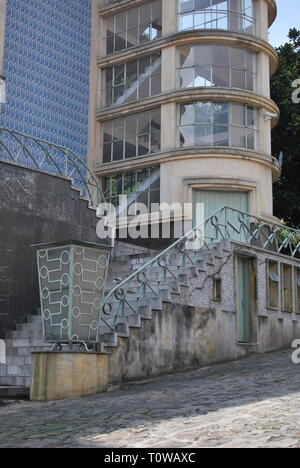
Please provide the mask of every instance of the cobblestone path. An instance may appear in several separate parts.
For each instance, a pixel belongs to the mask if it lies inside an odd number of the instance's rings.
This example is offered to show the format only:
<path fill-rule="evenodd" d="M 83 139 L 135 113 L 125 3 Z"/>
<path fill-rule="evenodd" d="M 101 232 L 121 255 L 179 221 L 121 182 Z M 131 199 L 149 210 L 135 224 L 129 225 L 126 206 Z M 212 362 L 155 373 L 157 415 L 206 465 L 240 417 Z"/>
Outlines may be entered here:
<path fill-rule="evenodd" d="M 300 365 L 296 365 L 291 362 L 291 350 L 260 356 L 255 356 L 238 362 L 223 364 L 169 376 L 160 377 L 144 382 L 125 384 L 109 393 L 81 399 L 46 403 L 19 402 L 0 406 L 0 447 L 84 447 L 135 448 L 140 447 L 155 448 L 242 447 L 300 447 Z"/>

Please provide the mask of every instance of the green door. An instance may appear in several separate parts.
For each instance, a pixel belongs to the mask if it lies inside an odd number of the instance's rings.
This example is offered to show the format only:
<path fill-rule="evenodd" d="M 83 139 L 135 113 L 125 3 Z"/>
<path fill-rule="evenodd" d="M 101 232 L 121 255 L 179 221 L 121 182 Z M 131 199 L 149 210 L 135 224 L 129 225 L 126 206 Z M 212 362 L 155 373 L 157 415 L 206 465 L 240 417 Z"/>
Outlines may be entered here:
<path fill-rule="evenodd" d="M 194 190 L 193 195 L 193 219 L 194 227 L 202 225 L 203 221 L 206 220 L 214 213 L 224 206 L 228 206 L 237 210 L 248 213 L 249 209 L 249 195 L 247 192 L 229 191 L 199 190 Z M 246 238 L 245 232 L 240 230 L 240 223 L 238 220 L 239 213 L 228 211 L 227 216 L 231 226 L 227 232 L 230 239 L 245 242 Z M 210 223 L 206 225 L 205 232 L 206 241 L 214 241 L 218 235 L 214 226 Z M 218 223 L 223 227 L 225 224 L 225 211 L 218 219 Z M 225 229 L 221 227 L 222 231 L 227 238 Z"/>
<path fill-rule="evenodd" d="M 237 260 L 236 288 L 237 308 L 237 341 L 241 343 L 250 343 L 251 329 L 250 331 L 251 321 L 251 314 L 249 293 L 250 287 L 249 288 L 250 276 L 249 277 L 250 269 L 250 262 L 248 258 L 238 257 Z"/>

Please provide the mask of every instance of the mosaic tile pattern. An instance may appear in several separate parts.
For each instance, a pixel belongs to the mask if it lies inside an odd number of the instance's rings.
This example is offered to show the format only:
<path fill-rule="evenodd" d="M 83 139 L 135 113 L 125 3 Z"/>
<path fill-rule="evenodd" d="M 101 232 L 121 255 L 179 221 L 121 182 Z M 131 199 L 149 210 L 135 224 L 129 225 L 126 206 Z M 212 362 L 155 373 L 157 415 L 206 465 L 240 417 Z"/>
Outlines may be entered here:
<path fill-rule="evenodd" d="M 0 117 L 0 125 L 68 147 L 85 159 L 87 150 L 89 80 L 91 21 L 91 0 L 8 0 L 7 7 L 4 65 L 7 99 Z"/>

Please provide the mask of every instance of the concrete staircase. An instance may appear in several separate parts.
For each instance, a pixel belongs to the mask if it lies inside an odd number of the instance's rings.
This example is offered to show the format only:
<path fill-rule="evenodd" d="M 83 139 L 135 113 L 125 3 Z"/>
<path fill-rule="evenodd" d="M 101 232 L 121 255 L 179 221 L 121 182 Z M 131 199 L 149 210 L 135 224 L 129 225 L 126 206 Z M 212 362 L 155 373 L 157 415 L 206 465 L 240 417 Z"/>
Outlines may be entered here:
<path fill-rule="evenodd" d="M 128 292 L 132 297 L 128 301 L 132 308 L 128 305 L 116 319 L 116 325 L 114 333 L 107 324 L 103 323 L 100 329 L 101 342 L 99 348 L 103 352 L 111 353 L 113 349 L 118 347 L 119 338 L 130 339 L 132 329 L 142 328 L 143 321 L 151 321 L 154 311 L 163 311 L 165 303 L 188 304 L 191 280 L 200 277 L 204 279 L 218 270 L 225 258 L 231 255 L 230 242 L 224 241 L 215 245 L 210 251 L 205 248 L 198 251 L 196 266 L 190 265 L 182 266 L 177 281 L 170 272 L 165 280 L 158 283 L 158 276 L 161 271 L 158 266 L 152 268 L 149 278 L 150 283 L 159 287 L 159 293 L 147 296 L 146 299 L 137 299 L 138 293 L 141 286 L 137 281 L 133 281 Z M 27 322 L 17 325 L 15 331 L 8 332 L 6 338 L 6 364 L 0 364 L 0 386 L 14 386 L 29 387 L 31 372 L 31 352 L 49 349 L 49 345 L 45 344 L 42 339 L 42 321 L 40 315 L 28 317 Z M 129 244 L 117 242 L 115 246 L 113 257 L 109 270 L 107 282 L 107 294 L 119 282 L 126 278 L 135 271 L 137 271 L 158 253 L 154 251 Z M 112 302 L 112 317 L 120 304 L 115 298 Z M 113 322 L 113 317 L 107 319 L 108 324 Z"/>

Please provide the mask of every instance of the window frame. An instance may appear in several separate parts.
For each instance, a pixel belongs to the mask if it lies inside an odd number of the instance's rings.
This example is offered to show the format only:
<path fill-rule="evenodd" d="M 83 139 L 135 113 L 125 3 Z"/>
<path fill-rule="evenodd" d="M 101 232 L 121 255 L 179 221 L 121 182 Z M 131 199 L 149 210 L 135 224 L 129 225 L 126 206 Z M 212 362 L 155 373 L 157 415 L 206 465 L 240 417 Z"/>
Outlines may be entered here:
<path fill-rule="evenodd" d="M 251 7 L 253 16 L 251 16 L 246 13 L 249 9 L 246 5 L 244 0 L 239 0 L 241 8 L 239 8 L 239 12 L 231 9 L 230 3 L 227 10 L 217 8 L 219 7 L 213 5 L 213 0 L 210 0 L 210 8 L 196 8 L 195 4 L 195 0 L 191 0 L 193 7 L 183 12 L 181 10 L 181 0 L 178 0 L 178 31 L 182 31 L 202 29 L 213 29 L 234 31 L 238 31 L 253 35 L 255 35 L 257 31 L 257 10 L 255 0 L 252 0 L 252 4 Z M 234 17 L 241 25 L 246 19 L 250 25 L 251 23 L 251 31 L 247 31 L 249 27 L 232 27 L 230 23 Z M 182 19 L 186 16 L 190 16 L 192 20 L 192 26 L 188 28 L 182 27 Z M 202 13 L 204 20 L 204 22 L 195 26 L 195 20 L 198 14 L 199 17 Z M 218 23 L 225 18 L 227 22 L 227 27 L 219 27 Z M 206 21 L 207 16 L 210 15 L 210 20 Z M 216 23 L 214 28 L 212 23 Z M 225 12 L 227 16 L 224 16 Z M 219 12 L 220 18 L 218 15 Z"/>
<path fill-rule="evenodd" d="M 162 15 L 161 0 L 152 0 L 151 2 L 129 8 L 125 10 L 107 17 L 105 21 L 111 21 L 113 31 L 110 31 L 106 22 L 106 31 L 105 38 L 106 44 L 105 48 L 106 52 L 106 56 L 123 51 L 136 46 L 154 41 L 162 37 Z M 123 30 L 125 47 L 121 48 L 116 48 L 117 28 L 117 21 L 119 16 L 124 14 L 125 26 L 124 32 Z M 141 31 L 144 29 L 146 25 L 153 33 L 153 30 L 158 31 L 157 36 L 144 41 L 142 39 Z M 153 28 L 155 17 L 155 8 L 160 8 L 161 15 L 160 16 L 160 30 Z M 142 10 L 145 5 L 150 5 L 150 17 L 148 22 L 144 22 L 142 18 Z M 130 14 L 134 15 L 135 10 L 137 14 L 137 23 L 136 28 L 129 29 L 129 16 Z M 130 32 L 136 30 L 136 44 L 132 44 L 128 45 L 129 42 L 128 38 Z M 109 33 L 112 40 L 112 50 L 110 50 L 108 41 Z"/>
<path fill-rule="evenodd" d="M 107 202 L 113 204 L 112 201 L 114 198 L 119 200 L 119 196 L 124 195 L 130 194 L 135 195 L 135 200 L 133 200 L 127 208 L 135 203 L 139 203 L 137 198 L 147 192 L 147 206 L 150 213 L 151 211 L 151 196 L 155 193 L 159 193 L 159 201 L 160 199 L 161 190 L 160 188 L 161 174 L 160 165 L 156 166 L 152 166 L 145 168 L 138 169 L 134 171 L 128 171 L 104 177 L 103 180 L 104 195 Z M 159 181 L 159 188 L 151 188 L 151 184 L 146 190 L 137 190 L 135 191 L 131 190 L 126 193 L 125 186 L 126 181 L 126 177 L 131 176 L 134 180 L 134 185 L 138 188 L 140 183 L 139 178 L 139 174 L 143 172 L 147 172 L 149 176 L 144 178 L 143 182 L 150 178 L 155 171 L 159 171 L 159 176 L 157 180 Z M 119 183 L 121 187 L 121 193 L 113 193 L 113 179 L 118 179 L 117 185 Z M 119 207 L 119 204 L 115 204 L 116 208 Z"/>
<path fill-rule="evenodd" d="M 258 88 L 258 55 L 256 52 L 237 46 L 222 45 L 213 43 L 209 43 L 205 44 L 193 44 L 180 47 L 177 48 L 177 74 L 176 81 L 177 89 L 190 89 L 198 87 L 223 87 L 236 88 L 256 92 Z M 228 66 L 215 63 L 212 58 L 210 63 L 200 65 L 196 63 L 197 59 L 194 59 L 194 64 L 191 66 L 181 66 L 180 59 L 181 50 L 188 47 L 202 50 L 200 49 L 208 46 L 215 48 L 220 47 L 218 48 L 228 49 Z M 215 68 L 226 70 L 228 73 L 228 85 L 222 86 L 213 84 L 213 76 Z M 209 84 L 199 85 L 196 84 L 197 74 L 197 69 L 204 66 L 208 68 L 210 72 L 210 79 L 204 80 Z M 181 73 L 188 70 L 190 70 L 193 75 L 193 85 L 186 87 L 180 86 Z M 234 50 L 238 50 L 243 52 L 243 64 L 240 69 L 234 64 L 232 58 Z M 233 82 L 233 71 L 238 71 L 244 73 L 244 87 L 238 87 Z M 248 58 L 247 54 L 251 55 L 253 60 L 253 71 L 248 71 L 247 64 Z M 252 75 L 252 86 L 247 86 L 249 75 Z M 213 53 L 209 56 L 214 57 Z"/>
<path fill-rule="evenodd" d="M 295 312 L 294 311 L 294 298 L 293 291 L 294 287 L 293 283 L 294 281 L 293 266 L 289 264 L 285 263 L 281 263 L 281 285 L 282 307 L 282 312 L 291 313 Z M 286 288 L 285 275 L 285 271 L 287 268 L 290 272 L 290 277 L 291 283 L 290 288 Z M 286 306 L 286 290 L 287 290 L 290 289 L 290 303 L 291 301 L 290 308 Z"/>
<path fill-rule="evenodd" d="M 218 147 L 239 148 L 254 151 L 259 151 L 259 109 L 252 106 L 248 106 L 247 104 L 241 104 L 233 102 L 223 101 L 192 101 L 194 102 L 183 103 L 178 106 L 177 123 L 177 147 L 183 148 L 198 147 Z M 211 122 L 203 123 L 195 123 L 196 117 L 195 105 L 200 103 L 217 104 L 228 104 L 228 123 L 217 123 L 213 121 L 213 116 Z M 228 130 L 228 145 L 219 145 L 214 143 L 214 136 L 218 133 L 210 132 L 212 143 L 204 145 L 196 145 L 196 136 L 195 127 L 200 127 L 203 126 L 211 126 L 212 130 L 216 127 L 223 127 L 227 126 Z M 181 125 L 181 120 L 182 116 L 181 111 L 184 106 L 188 106 L 193 104 L 194 108 L 193 112 L 194 114 L 194 123 L 190 123 L 185 125 Z M 233 124 L 232 121 L 232 106 L 240 106 L 244 109 L 245 125 Z M 233 129 L 239 129 L 245 129 L 245 137 L 246 146 L 233 146 L 231 142 L 233 138 Z M 194 144 L 185 146 L 181 141 L 181 129 L 188 128 L 187 127 L 194 128 Z M 254 122 L 253 127 L 248 125 L 249 109 L 253 110 Z M 251 133 L 253 133 L 254 139 L 254 148 L 248 147 L 248 138 Z"/>
<path fill-rule="evenodd" d="M 114 119 L 110 119 L 101 123 L 101 159 L 103 164 L 117 163 L 121 161 L 126 161 L 138 157 L 147 157 L 156 153 L 160 152 L 161 146 L 161 108 L 157 108 L 147 111 L 141 112 Z M 135 129 L 134 134 L 126 134 L 126 122 L 129 122 L 129 118 L 135 118 Z M 140 126 L 141 118 L 146 115 L 148 115 L 148 123 L 145 125 L 148 126 L 148 132 L 141 131 Z M 123 147 L 122 152 L 122 157 L 114 159 L 116 144 L 122 142 Z M 135 151 L 135 155 L 126 156 L 127 152 L 127 148 L 126 144 L 130 144 L 130 140 L 134 141 Z M 139 141 L 144 138 L 144 139 L 149 141 L 145 143 L 148 145 L 148 151 L 141 154 L 140 153 L 142 146 Z M 110 146 L 110 159 L 106 161 L 105 154 L 105 145 Z M 105 139 L 105 126 L 110 124 L 110 130 L 108 134 L 110 136 L 109 141 Z M 123 133 L 122 137 L 115 137 L 116 133 L 115 132 L 119 127 Z M 159 130 L 159 141 L 153 142 L 152 138 L 156 135 L 156 130 Z M 159 129 L 155 129 L 155 120 L 158 116 L 158 123 Z M 114 126 L 120 123 L 120 127 Z M 155 146 L 159 147 L 154 151 Z"/>
<path fill-rule="evenodd" d="M 160 94 L 162 89 L 161 82 L 161 75 L 162 55 L 160 51 L 159 52 L 125 62 L 116 64 L 102 69 L 102 81 L 105 85 L 102 87 L 101 102 L 102 108 L 110 108 L 148 98 Z M 152 72 L 144 79 L 149 80 L 147 96 L 141 97 L 141 87 L 145 81 L 142 79 L 144 73 L 142 71 L 142 61 L 149 58 L 149 67 L 151 71 L 155 63 L 159 60 L 158 64 L 158 72 L 154 73 Z M 132 84 L 136 84 L 136 98 L 132 99 L 126 99 L 126 92 Z M 121 87 L 124 87 L 123 94 L 124 99 L 121 103 L 115 102 L 115 90 Z M 117 68 L 123 66 L 123 80 L 122 84 L 116 83 L 116 78 Z M 129 73 L 130 66 L 134 65 L 136 63 L 136 79 L 132 82 Z M 154 93 L 153 92 L 153 83 L 159 77 L 159 91 Z M 112 78 L 111 82 L 107 82 L 107 73 L 111 73 Z"/>
<path fill-rule="evenodd" d="M 277 311 L 279 310 L 280 302 L 280 293 L 281 283 L 280 266 L 278 261 L 268 259 L 267 261 L 266 259 L 266 284 L 267 296 L 266 300 L 267 304 L 267 309 L 275 310 Z M 276 307 L 275 305 L 271 305 L 271 293 L 270 282 L 277 283 L 276 295 L 277 301 Z M 276 265 L 276 274 L 278 279 L 276 280 L 271 278 L 270 275 L 270 266 L 271 264 Z"/>

